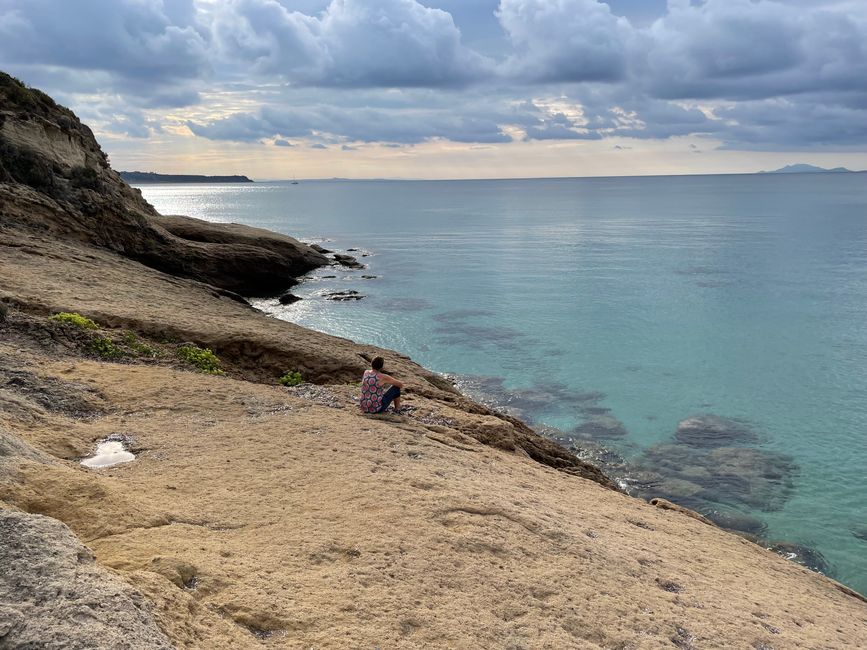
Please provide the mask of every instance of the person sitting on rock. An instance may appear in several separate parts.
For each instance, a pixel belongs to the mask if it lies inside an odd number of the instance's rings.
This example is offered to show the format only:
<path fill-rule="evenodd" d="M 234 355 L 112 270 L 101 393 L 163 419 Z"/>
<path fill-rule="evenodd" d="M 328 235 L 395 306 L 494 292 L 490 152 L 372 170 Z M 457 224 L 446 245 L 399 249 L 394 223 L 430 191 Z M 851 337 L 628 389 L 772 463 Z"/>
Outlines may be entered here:
<path fill-rule="evenodd" d="M 382 372 L 384 361 L 383 357 L 375 357 L 371 363 L 371 369 L 364 372 L 362 383 L 362 394 L 360 400 L 361 409 L 366 413 L 384 413 L 393 401 L 395 413 L 400 410 L 400 399 L 402 383 L 389 375 Z"/>

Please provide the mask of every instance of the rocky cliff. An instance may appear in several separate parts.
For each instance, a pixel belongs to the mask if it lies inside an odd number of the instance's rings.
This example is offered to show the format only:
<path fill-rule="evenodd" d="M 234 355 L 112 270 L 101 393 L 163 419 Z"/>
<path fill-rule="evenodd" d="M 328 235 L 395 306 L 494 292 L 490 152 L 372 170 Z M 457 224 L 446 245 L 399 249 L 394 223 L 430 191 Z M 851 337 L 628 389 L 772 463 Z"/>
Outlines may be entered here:
<path fill-rule="evenodd" d="M 198 229 L 188 227 L 181 236 L 168 230 L 158 221 L 156 211 L 112 169 L 92 133 L 70 110 L 56 104 L 51 98 L 0 71 L 0 228 L 22 230 L 49 237 L 60 237 L 106 248 L 164 272 L 197 280 L 247 296 L 273 295 L 287 288 L 290 279 L 329 262 L 323 255 L 291 238 L 272 234 L 228 236 L 225 230 L 217 241 L 207 236 L 208 224 L 200 221 Z"/>

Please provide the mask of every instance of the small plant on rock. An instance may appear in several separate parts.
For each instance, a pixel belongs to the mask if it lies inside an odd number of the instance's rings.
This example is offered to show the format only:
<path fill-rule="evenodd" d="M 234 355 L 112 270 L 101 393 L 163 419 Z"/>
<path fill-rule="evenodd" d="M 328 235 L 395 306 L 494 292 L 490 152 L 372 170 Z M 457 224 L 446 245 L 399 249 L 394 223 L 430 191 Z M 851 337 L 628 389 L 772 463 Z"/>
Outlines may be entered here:
<path fill-rule="evenodd" d="M 97 329 L 98 326 L 96 322 L 77 313 L 61 312 L 50 317 L 49 320 L 63 324 L 68 324 L 79 329 Z"/>
<path fill-rule="evenodd" d="M 91 352 L 103 359 L 108 360 L 117 359 L 124 356 L 123 350 L 116 345 L 110 338 L 102 336 L 97 336 L 92 340 L 88 346 Z"/>
<path fill-rule="evenodd" d="M 279 378 L 279 383 L 284 386 L 290 387 L 299 385 L 303 383 L 303 379 L 301 373 L 296 371 L 287 371 L 284 375 Z"/>
<path fill-rule="evenodd" d="M 160 352 L 146 343 L 139 340 L 138 336 L 133 332 L 129 331 L 125 331 L 122 336 L 122 342 L 136 354 L 141 357 L 154 358 L 160 356 Z"/>
<path fill-rule="evenodd" d="M 201 372 L 206 374 L 221 375 L 226 374 L 220 367 L 220 359 L 208 348 L 201 348 L 191 344 L 180 346 L 177 352 L 179 358 L 189 363 L 194 366 Z"/>
<path fill-rule="evenodd" d="M 0 301 L 0 323 L 5 322 L 8 318 L 8 306 L 4 303 Z"/>

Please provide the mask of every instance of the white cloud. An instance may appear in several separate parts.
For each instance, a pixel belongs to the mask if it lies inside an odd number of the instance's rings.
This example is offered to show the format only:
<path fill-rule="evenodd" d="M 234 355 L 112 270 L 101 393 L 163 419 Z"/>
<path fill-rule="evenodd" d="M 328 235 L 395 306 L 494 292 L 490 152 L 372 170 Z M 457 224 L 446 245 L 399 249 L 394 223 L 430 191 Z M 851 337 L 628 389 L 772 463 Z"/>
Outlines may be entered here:
<path fill-rule="evenodd" d="M 407 0 L 0 0 L 0 66 L 67 102 L 101 132 L 140 137 L 184 133 L 224 141 L 351 146 L 355 143 L 417 144 L 442 140 L 464 143 L 494 143 L 527 140 L 588 140 L 620 136 L 653 140 L 698 134 L 711 135 L 728 148 L 853 147 L 867 143 L 867 1 L 851 0 L 669 0 L 667 12 L 652 23 L 632 24 L 598 0 L 500 0 L 494 16 L 494 1 L 460 4 L 460 25 L 445 11 Z M 500 58 L 494 61 L 467 46 L 497 37 L 501 42 L 485 48 Z M 460 33 L 486 24 L 482 39 Z M 440 6 L 458 7 L 457 0 L 438 0 Z"/>
<path fill-rule="evenodd" d="M 491 66 L 485 58 L 462 45 L 459 31 L 448 12 L 426 7 L 414 0 L 333 0 L 319 17 L 288 10 L 276 0 L 234 0 L 215 13 L 215 30 L 224 55 L 251 61 L 258 73 L 276 75 L 297 84 L 346 87 L 430 87 L 459 85 L 481 77 Z"/>
<path fill-rule="evenodd" d="M 626 44 L 632 30 L 627 20 L 613 15 L 606 4 L 592 0 L 501 0 L 497 15 L 516 52 L 503 64 L 503 74 L 530 82 L 558 82 L 613 81 L 621 79 L 626 74 Z"/>

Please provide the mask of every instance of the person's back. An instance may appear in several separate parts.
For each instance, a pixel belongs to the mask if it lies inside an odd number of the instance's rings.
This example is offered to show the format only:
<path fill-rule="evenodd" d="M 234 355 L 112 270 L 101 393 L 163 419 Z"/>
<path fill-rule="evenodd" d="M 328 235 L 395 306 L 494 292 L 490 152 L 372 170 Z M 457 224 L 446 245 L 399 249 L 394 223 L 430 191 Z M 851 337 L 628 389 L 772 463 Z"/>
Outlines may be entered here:
<path fill-rule="evenodd" d="M 360 404 L 363 411 L 369 413 L 377 413 L 381 407 L 382 397 L 385 391 L 384 384 L 379 381 L 379 373 L 374 370 L 365 370 L 362 381 L 362 394 Z"/>
<path fill-rule="evenodd" d="M 402 383 L 390 376 L 381 372 L 384 362 L 382 357 L 375 357 L 372 362 L 372 368 L 365 371 L 362 380 L 362 391 L 359 403 L 362 410 L 366 413 L 383 413 L 393 401 L 395 410 L 400 409 L 400 399 Z M 390 385 L 388 389 L 385 388 L 386 384 Z"/>

